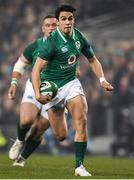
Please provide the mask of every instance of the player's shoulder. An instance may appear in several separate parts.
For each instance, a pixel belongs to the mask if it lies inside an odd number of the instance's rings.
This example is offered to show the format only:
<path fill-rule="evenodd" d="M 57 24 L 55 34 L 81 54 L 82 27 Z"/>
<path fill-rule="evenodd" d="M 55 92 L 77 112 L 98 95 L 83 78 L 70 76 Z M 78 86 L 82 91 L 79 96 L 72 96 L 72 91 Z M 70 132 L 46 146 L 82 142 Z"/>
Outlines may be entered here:
<path fill-rule="evenodd" d="M 55 44 L 57 38 L 57 34 L 55 30 L 49 35 L 50 36 L 46 39 L 45 43 L 54 43 Z"/>
<path fill-rule="evenodd" d="M 76 36 L 82 38 L 86 36 L 79 30 L 80 29 L 75 28 L 74 27 L 75 35 Z"/>
<path fill-rule="evenodd" d="M 33 41 L 28 44 L 24 49 L 24 51 L 34 51 L 32 50 L 36 49 L 37 45 L 37 39 Z"/>
<path fill-rule="evenodd" d="M 74 27 L 74 31 L 76 35 L 82 35 L 82 33 L 79 29 L 75 28 Z"/>
<path fill-rule="evenodd" d="M 36 44 L 41 43 L 45 40 L 42 40 L 45 38 L 41 37 L 39 38 L 38 38 L 34 41 Z"/>
<path fill-rule="evenodd" d="M 32 45 L 32 47 L 36 47 L 40 41 L 41 38 L 39 38 L 32 41 L 32 42 L 27 45 L 31 47 Z"/>
<path fill-rule="evenodd" d="M 57 29 L 55 30 L 51 33 L 49 37 L 51 38 L 49 39 L 54 39 L 54 41 L 57 37 L 58 36 Z"/>

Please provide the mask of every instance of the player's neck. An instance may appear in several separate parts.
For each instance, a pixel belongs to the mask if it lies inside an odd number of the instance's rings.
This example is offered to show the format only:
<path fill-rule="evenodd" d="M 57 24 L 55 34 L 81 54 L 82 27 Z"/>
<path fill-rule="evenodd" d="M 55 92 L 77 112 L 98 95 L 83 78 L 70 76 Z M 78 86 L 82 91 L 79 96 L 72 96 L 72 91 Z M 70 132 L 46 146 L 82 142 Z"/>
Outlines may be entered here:
<path fill-rule="evenodd" d="M 66 33 L 60 30 L 63 34 L 64 35 L 67 37 L 71 37 L 73 32 L 73 27 L 69 33 Z"/>
<path fill-rule="evenodd" d="M 43 37 L 44 42 L 48 37 L 44 36 Z"/>

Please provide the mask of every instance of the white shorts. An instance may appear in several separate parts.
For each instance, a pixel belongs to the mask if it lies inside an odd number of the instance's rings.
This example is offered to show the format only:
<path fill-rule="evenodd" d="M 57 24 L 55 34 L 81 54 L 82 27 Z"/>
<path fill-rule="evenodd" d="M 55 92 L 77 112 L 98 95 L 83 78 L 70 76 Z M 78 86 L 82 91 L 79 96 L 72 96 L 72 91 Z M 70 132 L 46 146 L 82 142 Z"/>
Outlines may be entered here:
<path fill-rule="evenodd" d="M 71 81 L 70 82 L 63 86 L 64 87 L 59 88 L 58 93 L 54 99 L 50 102 L 44 105 L 43 104 L 43 109 L 47 110 L 54 106 L 60 107 L 64 107 L 66 106 L 66 102 L 70 99 L 71 99 L 79 95 L 85 96 L 85 94 L 84 94 L 82 86 L 79 80 L 77 79 Z"/>
<path fill-rule="evenodd" d="M 26 83 L 25 90 L 23 94 L 22 102 L 20 103 L 31 103 L 35 105 L 40 111 L 40 114 L 44 117 L 48 119 L 48 115 L 47 111 L 43 108 L 42 109 L 42 104 L 38 101 L 36 100 L 34 91 L 32 85 L 32 84 L 29 79 L 28 79 Z"/>

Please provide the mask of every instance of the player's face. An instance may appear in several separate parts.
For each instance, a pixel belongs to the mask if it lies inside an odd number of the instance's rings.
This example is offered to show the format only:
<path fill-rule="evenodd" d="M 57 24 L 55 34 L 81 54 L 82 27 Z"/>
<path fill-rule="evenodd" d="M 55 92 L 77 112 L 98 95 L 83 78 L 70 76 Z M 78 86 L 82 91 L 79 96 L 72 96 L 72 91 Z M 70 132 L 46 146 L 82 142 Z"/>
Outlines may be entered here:
<path fill-rule="evenodd" d="M 59 18 L 57 21 L 57 24 L 60 30 L 67 35 L 71 35 L 73 26 L 74 26 L 74 17 L 73 13 L 69 12 L 64 12 L 64 11 L 60 13 Z"/>
<path fill-rule="evenodd" d="M 47 38 L 54 29 L 55 31 L 56 25 L 56 18 L 48 18 L 44 20 L 42 27 L 42 32 L 43 32 L 45 37 Z"/>

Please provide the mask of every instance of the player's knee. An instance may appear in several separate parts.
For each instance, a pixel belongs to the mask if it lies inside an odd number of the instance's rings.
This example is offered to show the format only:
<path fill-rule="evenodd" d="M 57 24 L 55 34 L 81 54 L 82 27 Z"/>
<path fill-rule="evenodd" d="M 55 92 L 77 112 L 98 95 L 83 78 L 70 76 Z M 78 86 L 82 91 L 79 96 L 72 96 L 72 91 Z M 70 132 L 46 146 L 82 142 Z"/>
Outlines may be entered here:
<path fill-rule="evenodd" d="M 62 140 L 66 139 L 66 135 L 67 137 L 66 133 L 61 134 L 55 133 L 54 134 L 59 141 L 64 141 Z"/>
<path fill-rule="evenodd" d="M 20 127 L 23 128 L 29 128 L 31 125 L 32 124 L 26 121 L 22 121 L 21 123 L 20 121 Z"/>
<path fill-rule="evenodd" d="M 48 120 L 47 119 L 44 121 L 40 122 L 39 126 L 38 124 L 39 131 L 43 132 L 47 130 L 50 126 L 50 124 Z"/>
<path fill-rule="evenodd" d="M 64 141 L 66 138 L 66 136 L 57 136 L 57 139 L 60 141 Z"/>
<path fill-rule="evenodd" d="M 20 126 L 24 128 L 26 127 L 30 127 L 33 123 L 34 122 L 34 118 L 30 116 L 24 116 L 26 115 L 22 116 L 21 117 L 20 122 Z"/>

